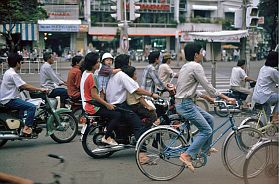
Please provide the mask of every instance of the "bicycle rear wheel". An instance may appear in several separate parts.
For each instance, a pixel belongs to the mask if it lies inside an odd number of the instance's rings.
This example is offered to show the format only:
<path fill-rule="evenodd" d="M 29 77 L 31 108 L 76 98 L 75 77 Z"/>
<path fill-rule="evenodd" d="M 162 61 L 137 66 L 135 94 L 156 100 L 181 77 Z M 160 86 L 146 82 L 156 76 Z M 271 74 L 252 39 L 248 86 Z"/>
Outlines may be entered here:
<path fill-rule="evenodd" d="M 259 141 L 263 136 L 263 134 L 258 130 L 254 128 L 248 127 L 240 127 L 239 129 L 233 132 L 228 136 L 224 142 L 222 149 L 222 157 L 223 163 L 227 170 L 234 175 L 241 178 L 243 177 L 243 167 L 246 155 L 248 153 L 249 149 Z"/>
<path fill-rule="evenodd" d="M 252 148 L 248 155 L 247 156 L 244 165 L 243 172 L 244 180 L 245 184 L 261 184 L 265 183 L 272 184 L 277 184 L 278 182 L 278 142 L 267 141 L 259 144 Z"/>
<path fill-rule="evenodd" d="M 137 144 L 136 151 L 136 161 L 139 168 L 142 173 L 149 178 L 153 180 L 158 180 L 162 181 L 169 180 L 176 177 L 183 171 L 185 167 L 183 163 L 179 160 L 180 152 L 182 152 L 186 145 L 186 141 L 174 130 L 168 127 L 157 127 L 152 130 L 141 137 Z M 147 158 L 144 160 L 141 158 L 143 157 Z"/>

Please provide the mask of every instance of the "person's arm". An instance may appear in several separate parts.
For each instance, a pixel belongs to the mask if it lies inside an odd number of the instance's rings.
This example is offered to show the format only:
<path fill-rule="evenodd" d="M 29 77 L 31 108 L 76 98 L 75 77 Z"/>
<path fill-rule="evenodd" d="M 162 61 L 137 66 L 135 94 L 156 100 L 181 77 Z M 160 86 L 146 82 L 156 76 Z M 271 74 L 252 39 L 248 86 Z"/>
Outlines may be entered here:
<path fill-rule="evenodd" d="M 111 104 L 110 104 L 100 97 L 97 90 L 96 86 L 94 86 L 91 90 L 91 97 L 95 100 L 103 105 L 108 109 L 110 110 L 114 110 L 114 108 L 115 106 Z"/>
<path fill-rule="evenodd" d="M 247 77 L 244 78 L 244 80 L 249 82 L 250 81 L 256 82 L 257 81 L 252 78 L 247 76 Z"/>
<path fill-rule="evenodd" d="M 147 103 L 143 97 L 142 96 L 139 100 L 141 105 L 142 105 L 147 109 L 150 111 L 154 110 L 151 106 L 147 104 Z"/>
<path fill-rule="evenodd" d="M 8 174 L 0 172 L 0 183 L 5 182 L 3 183 L 18 184 L 33 184 L 34 182 L 28 179 L 23 178 L 21 177 L 15 176 Z"/>
<path fill-rule="evenodd" d="M 135 92 L 139 95 L 143 95 L 152 97 L 152 98 L 156 99 L 160 96 L 158 94 L 154 93 L 148 91 L 143 89 L 144 88 L 137 88 Z"/>
<path fill-rule="evenodd" d="M 160 80 L 155 71 L 156 70 L 151 69 L 149 72 L 150 76 L 154 82 L 157 86 L 158 87 L 162 89 L 165 89 L 166 88 L 162 81 Z"/>
<path fill-rule="evenodd" d="M 112 72 L 110 73 L 115 74 L 118 72 L 122 70 L 120 69 L 112 69 Z"/>
<path fill-rule="evenodd" d="M 20 89 L 30 91 L 37 91 L 44 92 L 48 91 L 48 89 L 42 88 L 38 88 L 30 84 L 27 84 L 27 83 L 19 87 Z"/>
<path fill-rule="evenodd" d="M 52 81 L 60 85 L 63 84 L 61 85 L 66 85 L 67 83 L 59 78 L 55 73 L 53 69 L 51 67 L 47 67 L 49 68 L 46 68 L 46 71 L 48 75 L 51 79 Z"/>

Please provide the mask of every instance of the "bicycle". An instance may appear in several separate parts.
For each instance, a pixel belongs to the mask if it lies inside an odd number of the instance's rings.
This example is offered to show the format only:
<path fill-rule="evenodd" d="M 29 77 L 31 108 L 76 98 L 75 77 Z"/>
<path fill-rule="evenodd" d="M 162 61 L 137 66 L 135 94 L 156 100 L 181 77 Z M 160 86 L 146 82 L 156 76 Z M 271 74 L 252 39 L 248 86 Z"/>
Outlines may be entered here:
<path fill-rule="evenodd" d="M 265 183 L 272 184 L 277 184 L 278 182 L 278 137 L 274 139 L 264 139 L 262 140 L 252 147 L 248 154 L 247 154 L 243 169 L 244 183 L 247 184 L 261 184 Z"/>
<path fill-rule="evenodd" d="M 272 118 L 268 118 L 266 113 L 264 109 L 262 104 L 260 104 L 256 103 L 254 107 L 255 110 L 258 110 L 257 117 L 249 117 L 245 119 L 241 122 L 240 126 L 244 125 L 248 125 L 259 130 L 265 135 L 272 137 L 273 136 L 277 133 L 279 128 L 278 125 L 271 123 L 263 123 L 266 122 L 270 122 L 270 119 Z M 261 121 L 262 117 L 264 118 L 264 122 Z"/>
<path fill-rule="evenodd" d="M 189 122 L 181 123 L 179 130 L 176 129 L 171 126 L 164 125 L 153 128 L 145 132 L 139 139 L 135 149 L 137 166 L 144 175 L 153 180 L 163 181 L 172 179 L 176 177 L 184 170 L 185 166 L 179 159 L 181 153 L 186 151 L 189 146 L 188 140 L 192 140 L 193 138 L 191 134 L 191 130 L 188 130 L 191 126 Z M 214 146 L 230 129 L 232 131 L 224 142 L 222 149 L 222 156 L 225 167 L 234 175 L 240 177 L 242 176 L 242 172 L 243 167 L 235 169 L 231 157 L 234 156 L 232 150 L 229 150 L 232 148 L 240 154 L 237 158 L 244 158 L 248 152 L 248 151 L 263 135 L 259 130 L 246 126 L 238 127 L 235 125 L 235 121 L 233 117 L 233 113 L 230 112 L 229 117 L 216 128 L 213 131 L 213 136 L 219 130 L 227 124 L 229 125 L 212 143 L 210 147 Z M 207 149 L 205 152 L 200 152 L 192 161 L 193 167 L 198 168 L 206 165 L 207 161 Z M 148 158 L 148 162 L 141 164 L 140 159 L 143 152 Z M 229 105 L 222 101 L 215 101 L 215 103 L 224 103 L 229 109 Z M 235 142 L 236 148 L 233 147 Z M 239 173 L 240 169 L 241 173 Z"/>

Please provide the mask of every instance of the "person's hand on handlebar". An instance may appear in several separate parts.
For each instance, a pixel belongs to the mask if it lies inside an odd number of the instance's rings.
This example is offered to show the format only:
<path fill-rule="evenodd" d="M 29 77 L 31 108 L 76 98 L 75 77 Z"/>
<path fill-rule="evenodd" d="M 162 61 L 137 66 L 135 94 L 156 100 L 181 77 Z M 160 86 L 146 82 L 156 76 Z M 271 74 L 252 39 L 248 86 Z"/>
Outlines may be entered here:
<path fill-rule="evenodd" d="M 48 94 L 50 90 L 51 89 L 44 88 L 40 88 L 40 92 Z"/>
<path fill-rule="evenodd" d="M 231 104 L 235 105 L 236 103 L 236 99 L 234 98 L 227 98 L 226 101 L 230 104 Z"/>
<path fill-rule="evenodd" d="M 166 84 L 166 88 L 168 91 L 172 91 L 175 90 L 175 85 L 170 83 L 169 83 Z"/>
<path fill-rule="evenodd" d="M 159 95 L 155 93 L 152 93 L 151 96 L 153 99 L 158 99 L 159 97 Z"/>
<path fill-rule="evenodd" d="M 106 106 L 107 109 L 110 110 L 115 110 L 115 108 L 116 106 L 112 104 L 109 104 L 109 102 Z"/>

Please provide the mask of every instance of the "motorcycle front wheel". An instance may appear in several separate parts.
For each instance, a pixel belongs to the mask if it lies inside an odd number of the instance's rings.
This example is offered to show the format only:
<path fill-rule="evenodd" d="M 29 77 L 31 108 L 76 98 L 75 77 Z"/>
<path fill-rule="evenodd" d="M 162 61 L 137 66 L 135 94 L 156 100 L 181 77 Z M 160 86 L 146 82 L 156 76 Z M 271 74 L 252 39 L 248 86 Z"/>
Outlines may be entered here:
<path fill-rule="evenodd" d="M 54 132 L 54 133 L 49 136 L 56 142 L 59 143 L 66 143 L 70 142 L 76 137 L 78 130 L 78 123 L 76 119 L 72 113 L 67 112 L 63 112 L 58 115 L 60 119 L 61 124 L 57 128 Z"/>
<path fill-rule="evenodd" d="M 106 146 L 105 144 L 101 142 L 101 139 L 105 134 L 103 129 L 105 128 L 102 126 L 95 126 L 89 125 L 83 135 L 82 140 L 82 145 L 85 152 L 90 156 L 94 158 L 106 158 L 110 156 L 115 152 L 111 151 L 106 151 Z"/>

